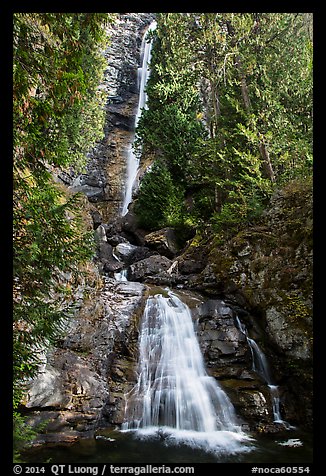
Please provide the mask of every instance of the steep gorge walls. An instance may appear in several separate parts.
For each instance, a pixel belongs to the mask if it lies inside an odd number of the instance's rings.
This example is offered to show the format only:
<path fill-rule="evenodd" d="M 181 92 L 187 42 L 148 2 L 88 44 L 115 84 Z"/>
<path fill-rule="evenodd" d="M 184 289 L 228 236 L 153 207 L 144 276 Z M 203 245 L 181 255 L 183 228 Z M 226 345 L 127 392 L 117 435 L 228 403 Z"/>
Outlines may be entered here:
<path fill-rule="evenodd" d="M 88 153 L 88 161 L 85 173 L 77 176 L 72 172 L 61 174 L 60 178 L 75 192 L 79 191 L 83 192 L 101 215 L 104 222 L 108 222 L 119 214 L 121 203 L 123 199 L 127 152 L 133 139 L 134 120 L 138 99 L 137 71 L 140 63 L 142 37 L 146 28 L 154 18 L 151 13 L 125 13 L 127 14 L 117 14 L 116 22 L 108 27 L 110 42 L 104 53 L 107 63 L 104 80 L 100 87 L 104 90 L 107 98 L 105 106 L 106 114 L 105 132 L 104 138 Z"/>

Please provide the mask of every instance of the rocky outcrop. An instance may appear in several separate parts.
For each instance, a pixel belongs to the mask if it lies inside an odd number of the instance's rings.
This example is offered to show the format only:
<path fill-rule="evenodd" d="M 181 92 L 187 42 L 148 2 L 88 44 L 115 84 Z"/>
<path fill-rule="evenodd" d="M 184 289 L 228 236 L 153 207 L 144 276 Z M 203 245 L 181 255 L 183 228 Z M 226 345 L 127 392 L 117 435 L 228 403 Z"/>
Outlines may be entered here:
<path fill-rule="evenodd" d="M 239 303 L 244 303 L 261 313 L 267 334 L 281 353 L 286 353 L 290 358 L 305 360 L 311 359 L 312 300 L 312 193 L 309 186 L 298 183 L 291 183 L 274 195 L 270 205 L 258 226 L 240 232 L 225 245 L 211 249 L 210 260 L 217 285 L 222 285 L 226 295 L 233 291 Z"/>
<path fill-rule="evenodd" d="M 95 240 L 97 244 L 96 256 L 95 260 L 98 264 L 99 270 L 107 273 L 116 272 L 122 269 L 123 267 L 122 263 L 113 255 L 113 247 L 108 243 L 105 229 L 103 225 L 100 225 L 95 231 Z"/>
<path fill-rule="evenodd" d="M 133 245 L 128 242 L 123 241 L 117 244 L 114 249 L 115 253 L 124 265 L 125 268 L 133 264 L 141 261 L 155 255 L 159 257 L 159 254 L 145 246 L 141 246 Z"/>
<path fill-rule="evenodd" d="M 79 438 L 90 436 L 99 427 L 122 422 L 124 406 L 124 394 L 129 390 L 135 380 L 135 371 L 137 355 L 136 347 L 138 338 L 137 323 L 143 307 L 145 287 L 141 283 L 118 282 L 107 278 L 103 288 L 91 299 L 85 301 L 83 306 L 71 322 L 62 339 L 47 352 L 46 361 L 38 376 L 29 383 L 24 405 L 29 411 L 29 421 L 35 423 L 46 420 L 45 431 L 39 435 L 36 445 L 44 442 L 69 443 Z"/>
<path fill-rule="evenodd" d="M 137 281 L 145 281 L 150 282 L 156 284 L 169 284 L 171 281 L 171 277 L 168 271 L 173 262 L 164 256 L 154 255 L 140 261 L 138 261 L 130 266 L 129 271 L 129 279 Z"/>
<path fill-rule="evenodd" d="M 109 267 L 112 258 L 129 271 L 129 280 L 138 282 L 118 282 L 105 276 L 105 285 L 95 298 L 86 301 L 63 339 L 48 353 L 47 362 L 38 378 L 31 382 L 25 404 L 35 423 L 45 419 L 49 420 L 46 434 L 40 435 L 39 442 L 70 442 L 93 433 L 99 426 L 122 424 L 124 412 L 124 396 L 136 382 L 136 368 L 138 337 L 138 320 L 144 305 L 145 286 L 138 281 L 164 286 L 189 287 L 201 292 L 192 296 L 184 290 L 178 291 L 191 308 L 208 373 L 216 378 L 230 397 L 237 413 L 249 429 L 272 432 L 282 430 L 282 425 L 273 423 L 272 398 L 268 385 L 253 369 L 252 353 L 246 337 L 237 324 L 236 315 L 244 322 L 251 338 L 255 339 L 271 364 L 271 374 L 279 389 L 280 408 L 283 419 L 294 425 L 310 425 L 312 420 L 311 315 L 311 228 L 310 189 L 299 184 L 291 184 L 274 196 L 269 207 L 259 223 L 219 243 L 210 239 L 200 243 L 193 241 L 181 255 L 172 260 L 145 246 L 128 242 L 137 232 L 135 222 L 130 218 L 106 225 L 102 222 L 95 228 L 98 250 L 97 258 L 108 265 L 103 271 L 112 275 L 114 270 Z M 93 220 L 102 221 L 95 213 Z"/>
<path fill-rule="evenodd" d="M 155 250 L 160 254 L 169 258 L 173 258 L 178 254 L 179 248 L 177 242 L 177 238 L 174 229 L 170 227 L 165 228 L 148 234 L 144 236 L 145 245 Z"/>
<path fill-rule="evenodd" d="M 229 395 L 238 415 L 252 430 L 267 431 L 279 431 L 283 429 L 282 425 L 274 424 L 270 392 L 266 384 L 257 373 L 252 370 L 252 354 L 246 338 L 242 332 L 237 327 L 235 319 L 236 314 L 234 310 L 221 299 L 207 299 L 194 310 L 198 320 L 197 331 L 200 344 L 209 374 L 215 377 Z"/>
<path fill-rule="evenodd" d="M 217 237 L 207 243 L 189 246 L 185 254 L 177 258 L 179 273 L 177 281 L 212 296 L 222 296 L 232 303 L 248 310 L 251 316 L 251 320 L 244 316 L 250 331 L 260 333 L 260 344 L 273 363 L 273 369 L 277 383 L 285 386 L 282 400 L 284 404 L 284 412 L 292 421 L 310 425 L 312 420 L 312 191 L 310 183 L 294 181 L 277 191 L 272 198 L 269 206 L 258 223 L 241 231 L 228 239 Z M 194 263 L 201 254 L 205 265 L 201 272 L 192 274 L 195 270 Z M 299 401 L 296 397 L 299 393 L 301 397 Z"/>
<path fill-rule="evenodd" d="M 138 102 L 137 72 L 140 62 L 142 38 L 147 26 L 151 23 L 154 17 L 152 13 L 124 13 L 116 15 L 116 21 L 107 27 L 110 40 L 104 54 L 107 64 L 103 81 L 100 88 L 106 94 L 106 119 L 104 131 L 104 137 L 88 154 L 86 169 L 85 173 L 77 176 L 73 170 L 59 174 L 60 179 L 73 191 L 84 193 L 97 210 L 101 213 L 103 222 L 108 223 L 110 219 L 118 215 L 121 205 L 126 169 L 126 157 L 134 136 L 134 118 Z"/>

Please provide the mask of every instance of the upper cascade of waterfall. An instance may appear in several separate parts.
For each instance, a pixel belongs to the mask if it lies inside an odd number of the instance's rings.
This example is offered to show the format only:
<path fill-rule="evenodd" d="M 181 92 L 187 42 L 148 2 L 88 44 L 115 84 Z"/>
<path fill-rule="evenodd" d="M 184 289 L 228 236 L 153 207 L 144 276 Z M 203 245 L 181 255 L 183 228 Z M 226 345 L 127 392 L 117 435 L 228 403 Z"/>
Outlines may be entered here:
<path fill-rule="evenodd" d="M 157 24 L 154 20 L 149 26 L 145 33 L 143 37 L 141 49 L 142 55 L 141 66 L 138 70 L 138 77 L 139 97 L 137 111 L 135 119 L 135 128 L 137 127 L 143 108 L 146 109 L 147 107 L 147 100 L 146 85 L 150 75 L 150 67 L 149 69 L 151 59 L 152 41 L 148 41 L 148 34 L 156 29 Z"/>
<path fill-rule="evenodd" d="M 144 433 L 162 431 L 167 434 L 173 434 L 174 438 L 179 437 L 183 440 L 213 439 L 218 446 L 248 438 L 242 431 L 233 406 L 227 395 L 214 378 L 209 376 L 205 369 L 203 358 L 195 332 L 190 310 L 173 292 L 167 290 L 167 295 L 159 294 L 148 298 L 144 312 L 140 333 L 138 380 L 136 385 L 127 397 L 123 430 L 137 430 Z M 227 439 L 224 432 L 230 433 Z"/>
<path fill-rule="evenodd" d="M 156 29 L 156 21 L 152 21 L 143 37 L 141 49 L 141 66 L 138 70 L 138 78 L 139 96 L 137 109 L 135 119 L 135 129 L 136 129 L 143 110 L 147 108 L 147 100 L 146 85 L 150 75 L 150 69 L 149 67 L 151 59 L 152 41 L 148 41 L 148 34 Z M 133 144 L 131 144 L 128 151 L 127 158 L 127 166 L 126 175 L 125 190 L 121 214 L 123 217 L 128 211 L 128 207 L 132 200 L 132 196 L 133 190 L 136 184 L 139 165 L 139 159 L 134 152 L 133 148 Z"/>

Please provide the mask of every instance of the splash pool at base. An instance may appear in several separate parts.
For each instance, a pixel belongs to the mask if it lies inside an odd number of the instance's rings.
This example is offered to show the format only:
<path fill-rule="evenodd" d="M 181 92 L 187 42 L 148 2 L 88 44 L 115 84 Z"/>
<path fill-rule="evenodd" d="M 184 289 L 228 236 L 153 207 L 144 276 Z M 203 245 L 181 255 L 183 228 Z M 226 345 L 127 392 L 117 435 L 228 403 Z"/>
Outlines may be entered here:
<path fill-rule="evenodd" d="M 243 452 L 238 450 L 234 452 L 220 451 L 213 451 L 205 444 L 197 448 L 185 443 L 182 438 L 176 439 L 170 438 L 162 431 L 153 435 L 141 433 L 137 436 L 134 432 L 103 431 L 94 438 L 81 440 L 77 443 L 69 446 L 44 446 L 26 451 L 23 455 L 23 461 L 29 463 L 105 463 L 119 464 L 130 463 L 163 463 L 242 463 L 307 464 L 312 463 L 312 435 L 297 430 L 287 431 L 280 433 L 256 436 L 252 441 L 243 441 Z"/>

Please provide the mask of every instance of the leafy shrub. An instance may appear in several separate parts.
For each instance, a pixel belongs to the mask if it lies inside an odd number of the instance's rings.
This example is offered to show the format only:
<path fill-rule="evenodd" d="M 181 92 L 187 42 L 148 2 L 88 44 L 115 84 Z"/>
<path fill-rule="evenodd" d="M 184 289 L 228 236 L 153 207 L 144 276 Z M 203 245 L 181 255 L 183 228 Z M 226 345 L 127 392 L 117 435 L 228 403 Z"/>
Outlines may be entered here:
<path fill-rule="evenodd" d="M 162 162 L 156 161 L 144 177 L 141 184 L 135 208 L 135 212 L 138 218 L 140 226 L 146 229 L 151 230 L 162 228 L 166 226 L 172 226 L 182 222 L 184 213 L 183 198 L 183 189 L 174 183 L 170 173 L 167 168 Z"/>

